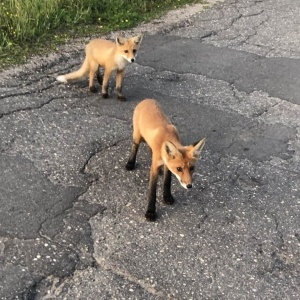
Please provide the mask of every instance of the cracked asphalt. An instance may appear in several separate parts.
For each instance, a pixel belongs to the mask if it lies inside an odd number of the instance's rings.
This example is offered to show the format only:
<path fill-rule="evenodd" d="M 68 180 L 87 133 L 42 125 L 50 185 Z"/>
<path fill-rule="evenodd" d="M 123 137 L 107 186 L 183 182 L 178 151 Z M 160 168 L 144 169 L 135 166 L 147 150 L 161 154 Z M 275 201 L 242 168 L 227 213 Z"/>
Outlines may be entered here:
<path fill-rule="evenodd" d="M 196 5 L 190 14 L 180 10 L 174 21 L 167 23 L 167 17 L 126 32 L 128 36 L 142 30 L 145 34 L 137 61 L 126 70 L 123 92 L 129 101 L 121 102 L 112 97 L 103 100 L 99 94 L 89 94 L 87 79 L 66 86 L 55 81 L 55 76 L 76 69 L 82 64 L 85 40 L 74 42 L 47 56 L 34 58 L 25 65 L 0 72 L 0 189 L 0 299 L 276 299 L 299 299 L 300 291 L 300 106 L 300 2 L 296 0 L 224 0 L 201 12 Z M 173 178 L 172 189 L 176 202 L 172 207 L 161 203 L 161 179 L 158 192 L 158 221 L 152 224 L 144 219 L 151 159 L 146 145 L 140 148 L 136 171 L 126 172 L 125 165 L 131 149 L 132 115 L 135 106 L 145 97 L 157 99 L 177 127 L 183 143 L 192 143 L 203 137 L 207 138 L 202 159 L 198 162 L 192 190 L 187 191 Z M 114 78 L 109 85 L 113 95 Z"/>

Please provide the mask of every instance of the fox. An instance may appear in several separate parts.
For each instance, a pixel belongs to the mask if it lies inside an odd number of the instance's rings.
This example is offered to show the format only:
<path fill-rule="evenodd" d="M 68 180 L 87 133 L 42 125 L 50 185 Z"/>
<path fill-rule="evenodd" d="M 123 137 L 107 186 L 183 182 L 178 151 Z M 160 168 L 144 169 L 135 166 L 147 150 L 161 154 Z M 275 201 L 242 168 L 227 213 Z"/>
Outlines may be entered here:
<path fill-rule="evenodd" d="M 173 173 L 182 186 L 186 189 L 192 188 L 192 175 L 194 171 L 196 162 L 199 158 L 205 144 L 206 138 L 204 138 L 191 145 L 185 146 L 181 144 L 177 130 L 163 111 L 157 100 L 153 99 L 144 99 L 135 107 L 133 115 L 133 141 L 130 155 L 125 167 L 129 171 L 135 168 L 137 153 L 141 142 L 145 142 L 150 148 L 152 155 L 152 163 L 150 169 L 150 175 L 148 197 L 148 205 L 145 216 L 148 221 L 155 221 L 157 217 L 156 210 L 156 195 L 158 176 L 161 167 L 164 166 L 163 198 L 163 202 L 167 204 L 172 205 L 175 201 L 171 193 L 171 176 Z"/>
<path fill-rule="evenodd" d="M 125 37 L 116 36 L 115 43 L 111 41 L 103 39 L 93 39 L 86 45 L 85 52 L 86 54 L 84 62 L 79 70 L 63 75 L 59 75 L 56 79 L 60 82 L 66 83 L 84 77 L 89 73 L 89 88 L 90 92 L 95 93 L 96 89 L 94 85 L 94 78 L 97 73 L 97 79 L 102 88 L 101 93 L 103 98 L 108 98 L 108 83 L 112 72 L 116 70 L 116 90 L 117 98 L 122 101 L 126 101 L 126 97 L 122 93 L 122 83 L 124 75 L 124 71 L 127 65 L 134 62 L 143 38 L 142 34 L 126 39 Z M 102 77 L 100 73 L 100 67 L 104 68 L 104 76 Z"/>

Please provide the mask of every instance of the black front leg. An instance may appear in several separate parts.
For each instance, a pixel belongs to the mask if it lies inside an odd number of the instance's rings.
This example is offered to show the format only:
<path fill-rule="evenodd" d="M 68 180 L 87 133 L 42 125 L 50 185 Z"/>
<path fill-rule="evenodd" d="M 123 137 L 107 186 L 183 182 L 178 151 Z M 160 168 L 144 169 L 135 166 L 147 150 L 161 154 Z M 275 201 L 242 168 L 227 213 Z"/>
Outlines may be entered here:
<path fill-rule="evenodd" d="M 164 164 L 164 177 L 163 194 L 163 202 L 167 204 L 172 205 L 174 202 L 175 201 L 172 195 L 171 194 L 171 178 L 172 174 L 170 170 Z"/>
<path fill-rule="evenodd" d="M 137 144 L 133 142 L 132 147 L 131 153 L 130 156 L 126 165 L 126 169 L 129 170 L 133 170 L 135 167 L 136 159 L 137 151 L 138 153 L 139 144 Z"/>
<path fill-rule="evenodd" d="M 148 201 L 148 207 L 145 216 L 148 221 L 155 221 L 157 217 L 156 210 L 156 194 L 158 175 L 158 168 L 151 167 L 150 176 L 149 188 Z"/>

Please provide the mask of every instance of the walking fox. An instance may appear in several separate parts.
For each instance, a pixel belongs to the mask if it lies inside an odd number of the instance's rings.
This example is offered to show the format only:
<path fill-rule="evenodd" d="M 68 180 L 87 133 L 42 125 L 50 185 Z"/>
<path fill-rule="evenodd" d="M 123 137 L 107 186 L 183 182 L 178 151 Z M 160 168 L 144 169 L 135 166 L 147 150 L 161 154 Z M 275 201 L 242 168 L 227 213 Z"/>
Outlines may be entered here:
<path fill-rule="evenodd" d="M 121 37 L 116 37 L 116 43 L 102 39 L 93 39 L 86 47 L 86 57 L 80 69 L 69 74 L 61 75 L 56 78 L 58 81 L 66 83 L 71 80 L 75 80 L 85 76 L 89 73 L 89 88 L 92 93 L 96 92 L 94 84 L 94 78 L 96 72 L 97 74 L 97 79 L 100 85 L 102 84 L 102 89 L 101 93 L 103 98 L 108 98 L 108 82 L 112 72 L 116 70 L 116 88 L 117 98 L 123 101 L 127 100 L 122 93 L 122 83 L 125 67 L 126 69 L 127 64 L 135 62 L 135 57 L 142 41 L 142 34 L 128 39 Z M 103 79 L 100 73 L 100 66 L 105 69 Z"/>
<path fill-rule="evenodd" d="M 199 159 L 202 150 L 205 144 L 205 138 L 189 146 L 184 146 L 180 143 L 178 134 L 175 127 L 164 113 L 156 100 L 152 99 L 145 99 L 136 106 L 133 116 L 133 141 L 131 153 L 128 161 L 126 165 L 126 170 L 133 170 L 135 166 L 137 151 L 141 142 L 145 141 L 151 149 L 152 155 L 152 163 L 150 171 L 150 176 L 148 200 L 148 207 L 145 216 L 148 221 L 155 221 L 156 217 L 156 192 L 159 169 L 164 164 L 163 200 L 166 204 L 174 204 L 174 199 L 171 193 L 171 172 L 175 175 L 183 187 L 187 189 L 192 188 L 192 175 L 196 161 Z"/>

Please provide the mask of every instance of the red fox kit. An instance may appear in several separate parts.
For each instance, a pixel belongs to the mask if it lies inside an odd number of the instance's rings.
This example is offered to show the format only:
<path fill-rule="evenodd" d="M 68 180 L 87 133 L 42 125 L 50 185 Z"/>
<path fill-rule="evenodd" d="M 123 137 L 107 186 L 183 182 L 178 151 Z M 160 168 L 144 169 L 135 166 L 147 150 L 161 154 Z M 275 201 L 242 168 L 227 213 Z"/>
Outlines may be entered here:
<path fill-rule="evenodd" d="M 148 200 L 148 207 L 145 216 L 148 221 L 155 221 L 156 217 L 156 191 L 159 168 L 164 165 L 163 201 L 167 204 L 174 204 L 174 199 L 171 193 L 171 172 L 175 175 L 183 187 L 187 189 L 192 188 L 192 175 L 195 164 L 199 157 L 205 143 L 205 138 L 197 142 L 192 145 L 186 146 L 181 145 L 176 128 L 170 121 L 166 115 L 164 114 L 157 101 L 153 99 L 145 99 L 137 105 L 134 111 L 133 118 L 133 143 L 131 153 L 128 161 L 126 165 L 126 170 L 133 170 L 135 166 L 137 151 L 141 142 L 145 141 L 151 149 L 152 153 L 152 163 L 150 172 L 150 176 Z"/>
<path fill-rule="evenodd" d="M 124 101 L 127 99 L 121 94 L 123 77 L 126 65 L 135 61 L 135 57 L 142 41 L 142 34 L 134 37 L 127 39 L 120 37 L 116 37 L 116 43 L 102 39 L 93 39 L 86 47 L 86 57 L 80 69 L 74 72 L 67 74 L 58 76 L 56 79 L 61 82 L 67 83 L 70 80 L 75 80 L 85 76 L 89 73 L 89 88 L 92 93 L 96 92 L 94 84 L 94 76 L 97 71 L 97 79 L 100 85 L 102 84 L 102 98 L 108 98 L 108 82 L 112 72 L 116 70 L 116 91 L 118 99 Z M 103 81 L 100 73 L 99 67 L 105 68 L 103 79 Z"/>

